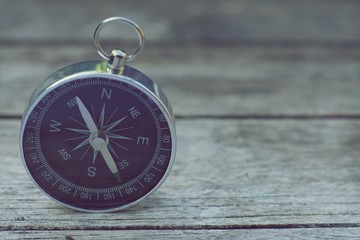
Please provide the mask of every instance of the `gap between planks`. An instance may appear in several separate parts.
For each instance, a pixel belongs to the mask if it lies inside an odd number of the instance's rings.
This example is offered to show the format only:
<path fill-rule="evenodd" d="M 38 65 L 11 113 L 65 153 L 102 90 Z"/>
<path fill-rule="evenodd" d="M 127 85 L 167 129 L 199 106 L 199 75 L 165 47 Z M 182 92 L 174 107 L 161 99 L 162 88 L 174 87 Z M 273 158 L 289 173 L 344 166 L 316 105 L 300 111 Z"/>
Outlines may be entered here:
<path fill-rule="evenodd" d="M 46 227 L 48 228 L 30 226 L 18 227 L 9 226 L 5 227 L 0 227 L 0 231 L 15 231 L 19 230 L 36 231 L 42 230 L 51 231 L 81 230 L 91 231 L 100 230 L 112 231 L 115 230 L 164 230 L 162 231 L 171 230 L 239 230 L 280 229 L 308 229 L 331 228 L 360 228 L 360 223 L 308 223 L 306 224 L 274 224 L 252 225 L 211 225 L 189 226 L 151 226 L 147 225 L 139 226 L 128 226 L 124 227 L 118 226 L 116 227 L 112 226 L 107 227 L 103 226 L 95 227 L 81 227 L 81 229 L 74 228 L 68 227 Z"/>
<path fill-rule="evenodd" d="M 348 49 L 360 47 L 360 41 L 356 40 L 343 41 L 329 40 L 303 40 L 299 41 L 295 40 L 262 40 L 258 39 L 248 40 L 220 41 L 212 39 L 208 39 L 205 41 L 201 40 L 181 41 L 161 41 L 157 42 L 151 41 L 146 42 L 147 47 L 157 48 L 161 48 L 200 47 L 198 46 L 207 47 L 225 48 L 244 47 L 272 47 L 293 48 L 306 47 L 329 48 Z M 41 39 L 37 40 L 31 39 L 0 39 L 0 45 L 6 47 L 14 47 L 19 46 L 32 47 L 45 46 L 43 47 L 57 46 L 55 47 L 64 46 L 82 46 L 91 45 L 91 41 L 86 40 L 66 39 L 57 40 L 55 39 Z M 119 40 L 103 40 L 102 45 L 117 45 Z M 134 41 L 122 41 L 125 46 L 134 44 Z"/>
<path fill-rule="evenodd" d="M 213 120 L 302 120 L 300 121 L 309 120 L 360 120 L 360 114 L 343 114 L 339 115 L 333 114 L 313 115 L 303 114 L 289 115 L 285 114 L 271 115 L 251 114 L 243 115 L 239 115 L 233 114 L 235 115 L 175 115 L 175 119 L 188 120 L 202 120 L 206 119 Z M 21 120 L 23 115 L 16 115 L 0 114 L 0 120 Z"/>

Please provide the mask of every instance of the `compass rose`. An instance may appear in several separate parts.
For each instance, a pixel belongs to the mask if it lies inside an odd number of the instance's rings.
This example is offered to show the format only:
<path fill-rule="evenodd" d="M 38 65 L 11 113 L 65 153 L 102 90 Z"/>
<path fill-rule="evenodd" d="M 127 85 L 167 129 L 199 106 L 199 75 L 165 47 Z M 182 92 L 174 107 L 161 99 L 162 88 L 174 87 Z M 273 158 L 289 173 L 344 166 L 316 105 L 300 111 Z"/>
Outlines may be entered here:
<path fill-rule="evenodd" d="M 112 156 L 114 156 L 118 159 L 120 158 L 114 149 L 115 146 L 129 152 L 129 149 L 124 146 L 116 140 L 134 140 L 134 139 L 117 133 L 134 127 L 116 128 L 129 116 L 125 116 L 119 119 L 113 119 L 114 114 L 117 112 L 118 108 L 114 109 L 107 120 L 105 116 L 106 103 L 104 103 L 96 124 L 94 120 L 96 115 L 93 106 L 91 105 L 92 112 L 94 117 L 91 116 L 91 115 L 79 97 L 75 97 L 82 117 L 85 123 L 72 117 L 68 117 L 82 127 L 80 128 L 64 128 L 81 135 L 79 136 L 65 139 L 65 141 L 81 141 L 71 150 L 73 151 L 85 149 L 80 159 L 83 159 L 92 148 L 92 162 L 94 165 L 99 152 L 100 152 L 110 170 L 120 183 L 120 177 L 114 160 Z"/>

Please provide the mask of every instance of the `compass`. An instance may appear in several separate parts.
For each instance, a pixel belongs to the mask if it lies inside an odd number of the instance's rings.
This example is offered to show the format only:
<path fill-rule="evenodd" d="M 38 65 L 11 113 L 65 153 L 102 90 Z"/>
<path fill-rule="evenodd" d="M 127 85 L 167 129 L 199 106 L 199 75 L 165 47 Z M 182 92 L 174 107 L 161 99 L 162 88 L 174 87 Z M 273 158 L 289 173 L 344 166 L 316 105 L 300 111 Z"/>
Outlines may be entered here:
<path fill-rule="evenodd" d="M 94 41 L 99 53 L 106 60 L 86 61 L 67 66 L 50 75 L 34 92 L 25 111 L 22 123 L 20 137 L 20 146 L 24 165 L 33 182 L 49 197 L 71 208 L 89 212 L 108 212 L 122 209 L 139 202 L 160 187 L 169 173 L 175 157 L 176 138 L 174 117 L 169 102 L 159 87 L 148 77 L 134 68 L 127 66 L 126 62 L 134 59 L 143 46 L 143 33 L 137 24 L 125 18 L 115 17 L 103 21 L 95 30 Z M 124 23 L 134 28 L 139 36 L 139 49 L 129 56 L 124 51 L 115 49 L 108 55 L 101 47 L 98 40 L 98 33 L 105 25 L 115 21 Z"/>

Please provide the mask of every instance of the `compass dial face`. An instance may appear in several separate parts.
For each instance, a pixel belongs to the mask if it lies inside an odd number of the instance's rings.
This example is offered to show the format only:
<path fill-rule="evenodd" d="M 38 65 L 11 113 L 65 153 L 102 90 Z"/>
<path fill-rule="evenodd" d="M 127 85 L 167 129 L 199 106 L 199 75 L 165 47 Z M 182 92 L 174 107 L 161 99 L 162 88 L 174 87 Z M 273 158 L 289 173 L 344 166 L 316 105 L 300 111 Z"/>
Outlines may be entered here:
<path fill-rule="evenodd" d="M 141 199 L 146 196 L 160 185 L 166 175 L 171 164 L 173 144 L 173 131 L 167 113 L 155 97 L 125 77 L 117 79 L 111 79 L 102 76 L 72 79 L 52 87 L 41 95 L 26 114 L 21 134 L 23 157 L 27 170 L 36 184 L 47 194 L 56 200 L 73 208 L 88 211 L 105 211 L 123 208 Z"/>

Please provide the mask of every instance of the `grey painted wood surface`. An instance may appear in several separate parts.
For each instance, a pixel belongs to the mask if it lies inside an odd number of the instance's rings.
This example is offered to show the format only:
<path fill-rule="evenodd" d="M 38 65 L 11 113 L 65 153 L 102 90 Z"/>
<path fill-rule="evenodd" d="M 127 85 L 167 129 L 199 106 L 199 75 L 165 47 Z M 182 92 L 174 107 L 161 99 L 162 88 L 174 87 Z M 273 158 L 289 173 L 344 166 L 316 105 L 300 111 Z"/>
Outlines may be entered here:
<path fill-rule="evenodd" d="M 276 121 L 202 120 L 180 120 L 177 125 L 179 134 L 179 150 L 176 163 L 172 172 L 164 186 L 144 202 L 127 210 L 111 214 L 87 214 L 66 209 L 51 201 L 37 190 L 27 177 L 20 161 L 17 147 L 19 120 L 2 120 L 0 124 L 2 129 L 0 140 L 3 156 L 0 169 L 1 208 L 0 229 L 7 236 L 15 236 L 27 230 L 36 231 L 59 231 L 96 230 L 190 230 L 207 230 L 222 229 L 223 236 L 232 236 L 232 229 L 270 228 L 291 229 L 338 227 L 341 234 L 356 236 L 360 221 L 359 168 L 358 159 L 360 151 L 359 144 L 360 122 L 350 120 L 304 121 L 285 120 L 280 123 Z M 279 235 L 290 236 L 288 231 L 284 231 Z M 181 233 L 174 231 L 173 236 Z"/>
<path fill-rule="evenodd" d="M 50 1 L 32 0 L 24 1 L 2 0 L 0 11 L 2 18 L 0 29 L 2 40 L 19 42 L 36 41 L 87 41 L 96 25 L 102 20 L 110 16 L 122 16 L 134 19 L 144 28 L 148 39 L 152 42 L 172 42 L 193 41 L 202 42 L 273 41 L 359 41 L 360 29 L 356 23 L 360 20 L 359 12 L 360 8 L 358 1 L 354 0 L 337 1 L 333 0 L 312 0 L 294 1 L 278 0 L 256 1 L 248 0 L 244 1 L 232 0 L 219 1 L 213 0 L 203 0 L 191 2 L 185 2 L 181 0 L 165 1 L 158 0 L 152 1 L 128 0 L 124 1 L 110 0 L 103 1 L 89 0 L 72 1 L 68 0 L 57 3 Z"/>
<path fill-rule="evenodd" d="M 211 47 L 195 46 L 188 46 L 154 47 L 148 46 L 138 58 L 130 64 L 141 70 L 159 83 L 173 104 L 174 112 L 178 115 L 236 115 L 349 115 L 360 113 L 360 47 L 279 47 L 269 48 L 262 46 Z M 0 114 L 21 114 L 33 90 L 48 75 L 57 69 L 65 65 L 84 60 L 100 59 L 89 38 L 88 47 L 76 46 L 52 46 L 8 47 L 0 50 L 0 56 L 8 56 L 0 59 Z"/>
<path fill-rule="evenodd" d="M 349 0 L 288 1 L 282 0 L 256 1 L 158 1 L 57 1 L 32 0 L 24 1 L 2 0 L 0 4 L 0 155 L 0 239 L 265 239 L 360 239 L 360 164 L 360 36 L 359 19 L 360 2 Z M 141 70 L 159 83 L 169 97 L 177 116 L 178 154 L 172 173 L 163 186 L 145 201 L 127 210 L 110 214 L 84 214 L 64 208 L 53 202 L 36 189 L 27 176 L 21 162 L 18 147 L 19 118 L 33 89 L 50 73 L 62 66 L 82 60 L 99 58 L 90 41 L 95 27 L 103 18 L 118 15 L 131 18 L 144 28 L 147 39 L 145 49 L 131 65 Z M 106 49 L 116 46 L 132 47 L 134 33 L 114 35 L 108 30 L 102 35 Z"/>
<path fill-rule="evenodd" d="M 317 228 L 312 228 L 308 229 L 289 229 L 285 230 L 279 229 L 274 229 L 230 230 L 160 230 L 135 230 L 137 231 L 125 230 L 120 232 L 111 230 L 105 231 L 63 231 L 59 232 L 53 231 L 13 231 L 10 236 L 7 236 L 9 240 L 22 238 L 27 239 L 48 239 L 61 240 L 88 239 L 98 240 L 119 239 L 169 239 L 171 235 L 178 239 L 206 239 L 210 240 L 219 239 L 270 239 L 287 240 L 291 239 L 308 240 L 323 239 L 332 240 L 357 238 L 360 234 L 359 229 L 349 228 L 325 228 L 321 229 Z"/>

